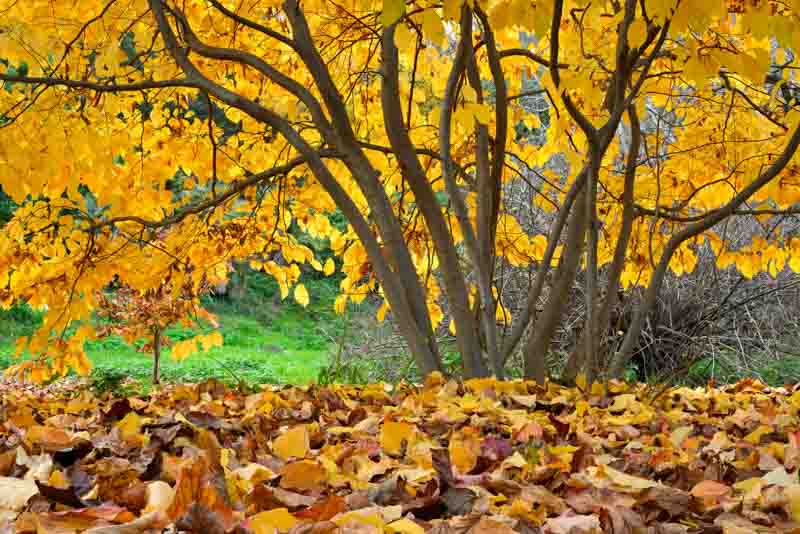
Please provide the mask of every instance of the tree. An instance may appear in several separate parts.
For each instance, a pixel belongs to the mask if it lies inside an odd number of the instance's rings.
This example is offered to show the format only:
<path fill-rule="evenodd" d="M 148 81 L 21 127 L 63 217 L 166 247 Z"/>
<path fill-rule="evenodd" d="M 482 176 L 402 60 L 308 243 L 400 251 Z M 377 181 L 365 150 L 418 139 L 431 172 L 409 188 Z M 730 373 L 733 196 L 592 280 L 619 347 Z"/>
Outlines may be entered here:
<path fill-rule="evenodd" d="M 84 321 L 97 303 L 90 295 L 115 275 L 137 290 L 153 289 L 167 271 L 178 286 L 231 258 L 258 258 L 280 249 L 286 264 L 251 260 L 304 303 L 309 296 L 299 281 L 301 263 L 324 267 L 287 231 L 293 221 L 312 236 L 327 238 L 342 260 L 345 277 L 337 306 L 378 290 L 423 373 L 442 368 L 433 330 L 446 318 L 455 334 L 466 376 L 503 375 L 505 363 L 531 329 L 523 349 L 526 375 L 541 381 L 546 377 L 545 354 L 564 311 L 565 293 L 580 275 L 585 282 L 586 314 L 582 344 L 567 372 L 620 376 L 667 271 L 691 271 L 697 246 L 712 246 L 719 261 L 753 271 L 798 267 L 796 245 L 776 235 L 756 260 L 750 251 L 729 250 L 719 224 L 733 216 L 781 217 L 795 211 L 798 142 L 794 49 L 798 49 L 798 3 L 665 0 L 494 0 L 475 2 L 285 0 L 236 3 L 224 1 L 110 0 L 73 3 L 34 0 L 4 3 L 0 53 L 7 65 L 1 102 L 4 132 L 0 184 L 20 206 L 0 243 L 1 298 L 7 304 L 23 299 L 49 310 L 43 329 L 27 345 L 42 354 L 71 321 Z M 619 346 L 597 342 L 621 287 L 645 288 L 631 325 Z M 505 198 L 508 190 L 521 184 L 538 193 L 536 204 L 550 213 L 547 235 L 527 235 Z M 515 310 L 501 304 L 503 265 L 535 266 L 526 303 Z M 547 97 L 549 126 L 527 111 L 525 103 L 534 93 Z M 349 224 L 343 233 L 332 226 L 328 216 L 338 209 Z M 545 129 L 546 142 L 540 146 L 523 133 Z M 169 238 L 154 248 L 154 235 L 167 227 Z M 564 173 L 551 171 L 557 158 Z"/>
<path fill-rule="evenodd" d="M 180 323 L 188 329 L 196 325 L 192 317 L 200 318 L 214 326 L 218 326 L 213 316 L 202 307 L 199 300 L 200 294 L 195 294 L 190 286 L 181 288 L 177 293 L 166 283 L 155 289 L 143 293 L 128 286 L 117 287 L 110 292 L 101 292 L 98 296 L 99 307 L 96 315 L 98 319 L 105 320 L 97 330 L 98 337 L 116 335 L 121 337 L 129 344 L 135 347 L 138 341 L 145 341 L 138 349 L 142 352 L 151 352 L 153 356 L 152 384 L 160 384 L 160 368 L 161 348 L 173 345 L 172 354 L 176 359 L 182 359 L 201 348 L 206 351 L 222 344 L 222 335 L 216 331 L 206 335 L 200 335 L 174 343 L 165 332 L 171 326 Z M 201 292 L 210 293 L 210 287 L 205 284 L 201 287 Z"/>

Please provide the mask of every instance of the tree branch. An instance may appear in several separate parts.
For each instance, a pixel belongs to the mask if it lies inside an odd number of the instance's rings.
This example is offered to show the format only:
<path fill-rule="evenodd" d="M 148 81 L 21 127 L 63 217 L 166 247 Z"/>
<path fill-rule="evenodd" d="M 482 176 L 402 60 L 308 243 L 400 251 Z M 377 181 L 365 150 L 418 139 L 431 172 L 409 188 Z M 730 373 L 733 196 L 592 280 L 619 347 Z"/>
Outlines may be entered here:
<path fill-rule="evenodd" d="M 60 86 L 75 89 L 85 89 L 103 93 L 129 92 L 176 87 L 198 88 L 197 84 L 187 79 L 155 80 L 124 84 L 104 83 L 53 77 L 14 76 L 0 73 L 0 81 L 33 85 L 41 85 L 53 87 Z"/>

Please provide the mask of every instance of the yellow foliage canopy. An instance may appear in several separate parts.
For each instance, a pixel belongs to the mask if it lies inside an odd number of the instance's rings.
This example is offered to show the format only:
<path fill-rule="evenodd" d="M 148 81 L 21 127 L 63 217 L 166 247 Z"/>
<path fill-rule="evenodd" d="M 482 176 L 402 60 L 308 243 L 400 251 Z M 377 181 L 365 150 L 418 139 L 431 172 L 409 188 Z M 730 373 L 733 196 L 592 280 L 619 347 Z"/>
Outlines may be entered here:
<path fill-rule="evenodd" d="M 453 244 L 468 251 L 463 283 L 472 303 L 498 298 L 493 262 L 486 281 L 473 260 L 487 256 L 515 267 L 558 263 L 562 248 L 548 252 L 549 233 L 536 234 L 525 221 L 532 210 L 545 221 L 560 209 L 593 152 L 592 128 L 608 136 L 596 171 L 597 191 L 594 208 L 602 227 L 596 245 L 598 267 L 610 264 L 624 224 L 625 164 L 634 110 L 642 121 L 642 153 L 634 158 L 634 217 L 620 285 L 647 285 L 672 236 L 737 199 L 785 150 L 798 123 L 797 87 L 787 74 L 797 67 L 800 39 L 798 2 L 507 0 L 412 2 L 386 0 L 229 2 L 225 0 L 90 0 L 84 1 L 0 0 L 0 81 L 0 186 L 19 206 L 0 236 L 0 306 L 23 302 L 48 311 L 42 330 L 21 345 L 50 363 L 56 373 L 87 366 L 80 337 L 55 343 L 70 324 L 88 322 L 97 304 L 94 294 L 115 276 L 138 291 L 226 277 L 229 259 L 243 259 L 277 279 L 282 294 L 308 306 L 310 296 L 300 280 L 303 265 L 332 276 L 337 267 L 330 258 L 323 266 L 292 228 L 330 242 L 344 273 L 337 311 L 375 291 L 387 297 L 381 313 L 404 302 L 388 277 L 413 269 L 433 329 L 447 319 L 439 304 L 458 284 L 430 274 L 453 269 L 434 224 L 439 216 Z M 733 265 L 746 276 L 800 267 L 800 245 L 775 232 L 769 240 L 733 251 L 725 235 L 710 228 L 679 244 L 668 265 L 677 274 L 693 271 L 700 247 L 711 247 L 721 267 Z M 800 164 L 793 149 L 776 176 L 729 212 L 771 218 L 800 202 Z M 496 219 L 488 253 L 470 240 L 486 215 Z M 450 83 L 462 31 L 471 41 L 461 74 Z M 493 301 L 486 319 L 511 324 L 514 313 Z M 512 192 L 533 179 L 536 195 L 521 202 Z M 491 173 L 497 193 L 488 211 L 484 172 Z M 330 216 L 339 208 L 350 224 L 336 227 Z M 397 77 L 387 76 L 395 46 Z M 451 327 L 466 324 L 469 313 L 454 317 Z M 392 249 L 398 237 L 407 245 L 407 254 Z M 626 100 L 614 108 L 616 85 Z M 439 215 L 423 211 L 433 198 Z"/>

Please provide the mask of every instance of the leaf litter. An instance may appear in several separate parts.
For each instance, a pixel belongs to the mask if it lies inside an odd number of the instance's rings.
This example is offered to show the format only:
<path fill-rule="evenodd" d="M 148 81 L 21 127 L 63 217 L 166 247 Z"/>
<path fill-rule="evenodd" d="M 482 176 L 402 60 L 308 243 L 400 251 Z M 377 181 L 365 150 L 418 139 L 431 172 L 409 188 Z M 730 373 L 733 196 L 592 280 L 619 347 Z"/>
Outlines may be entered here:
<path fill-rule="evenodd" d="M 800 533 L 800 388 L 771 388 L 753 379 L 718 388 L 675 388 L 653 401 L 648 387 L 612 382 L 605 388 L 566 388 L 550 382 L 545 388 L 531 382 L 476 379 L 461 383 L 433 374 L 421 385 L 266 387 L 246 395 L 215 381 L 162 388 L 144 397 L 98 397 L 88 390 L 11 388 L 0 391 L 0 533 L 115 534 L 194 532 L 216 534 L 450 533 L 457 534 L 520 533 L 563 534 Z"/>

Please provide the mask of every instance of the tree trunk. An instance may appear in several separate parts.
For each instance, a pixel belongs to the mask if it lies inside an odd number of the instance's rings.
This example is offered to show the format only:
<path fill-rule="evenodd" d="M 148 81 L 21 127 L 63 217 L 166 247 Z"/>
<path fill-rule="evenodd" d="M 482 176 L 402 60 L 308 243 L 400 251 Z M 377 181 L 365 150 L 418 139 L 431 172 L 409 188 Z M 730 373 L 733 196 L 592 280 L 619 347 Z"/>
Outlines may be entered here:
<path fill-rule="evenodd" d="M 153 355 L 152 382 L 154 386 L 160 384 L 160 367 L 161 345 L 161 330 L 157 328 L 154 332 L 153 337 Z"/>
<path fill-rule="evenodd" d="M 584 329 L 578 343 L 569 358 L 561 377 L 562 381 L 568 384 L 572 384 L 580 371 L 587 368 L 587 363 L 595 366 L 589 374 L 593 379 L 596 372 L 604 371 L 609 362 L 608 354 L 610 347 L 608 343 L 602 343 L 601 331 L 608 326 L 612 312 L 619 302 L 620 279 L 625 266 L 625 261 L 634 221 L 634 196 L 635 176 L 641 144 L 641 134 L 640 123 L 635 109 L 632 105 L 628 111 L 630 119 L 632 136 L 626 161 L 622 223 L 611 265 L 608 272 L 606 295 L 600 308 L 599 315 L 595 323 L 593 336 L 600 342 L 597 348 L 597 356 L 602 360 L 597 362 L 586 362 L 583 349 L 586 345 L 586 341 L 590 329 Z"/>
<path fill-rule="evenodd" d="M 579 193 L 572 213 L 566 241 L 548 300 L 546 310 L 536 321 L 525 348 L 524 369 L 526 378 L 534 379 L 541 384 L 545 381 L 547 371 L 546 358 L 552 338 L 563 314 L 569 291 L 574 282 L 583 249 L 587 219 L 584 207 L 585 198 L 585 189 Z"/>

